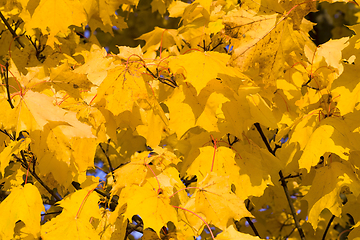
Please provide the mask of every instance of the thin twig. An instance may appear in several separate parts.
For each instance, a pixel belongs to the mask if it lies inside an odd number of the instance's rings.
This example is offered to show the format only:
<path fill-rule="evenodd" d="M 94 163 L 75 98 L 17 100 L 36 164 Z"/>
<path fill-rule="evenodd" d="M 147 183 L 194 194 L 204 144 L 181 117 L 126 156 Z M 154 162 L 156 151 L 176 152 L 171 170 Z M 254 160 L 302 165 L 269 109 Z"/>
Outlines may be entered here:
<path fill-rule="evenodd" d="M 281 184 L 283 187 L 288 203 L 290 207 L 291 212 L 295 223 L 295 225 L 298 230 L 300 236 L 302 240 L 305 240 L 305 236 L 299 221 L 297 217 L 296 212 L 293 205 L 291 201 L 291 198 L 282 172 L 280 169 L 279 173 Z M 275 156 L 275 154 L 273 150 L 271 149 L 270 145 L 263 132 L 259 123 L 254 123 L 255 126 L 262 138 L 269 152 Z"/>
<path fill-rule="evenodd" d="M 34 178 L 52 195 L 56 201 L 61 201 L 62 199 L 62 198 L 55 194 L 43 181 L 39 178 L 35 172 L 33 172 L 29 167 L 29 171 Z M 28 164 L 23 150 L 21 150 L 20 153 L 22 157 L 22 159 L 18 158 L 16 155 L 12 155 L 23 164 L 20 164 L 26 169 L 28 169 Z"/>
<path fill-rule="evenodd" d="M 7 92 L 8 100 L 7 100 L 9 103 L 11 108 L 13 109 L 14 107 L 11 100 L 10 92 L 9 87 L 9 83 L 8 78 L 9 80 L 8 73 L 9 64 L 7 61 L 5 64 L 5 83 Z"/>
<path fill-rule="evenodd" d="M 20 40 L 14 30 L 13 30 L 8 22 L 1 12 L 0 10 L 0 17 L 12 35 L 15 40 L 20 44 L 23 49 L 25 46 Z"/>
<path fill-rule="evenodd" d="M 274 152 L 271 148 L 269 143 L 266 137 L 263 132 L 259 123 L 256 123 L 254 124 L 257 130 L 260 134 L 262 139 L 266 146 L 269 152 L 275 156 Z"/>
<path fill-rule="evenodd" d="M 332 216 L 329 221 L 327 226 L 323 235 L 322 240 L 325 240 L 325 238 L 330 227 L 333 220 L 334 220 L 335 216 L 336 215 L 332 215 Z"/>
<path fill-rule="evenodd" d="M 251 220 L 250 217 L 245 217 L 246 221 L 247 221 L 254 232 L 254 234 L 260 238 L 260 236 L 254 224 Z"/>
<path fill-rule="evenodd" d="M 304 240 L 306 239 L 303 231 L 299 221 L 297 217 L 295 209 L 291 201 L 291 199 L 287 186 L 286 182 L 284 179 L 284 177 L 282 172 L 280 169 L 279 173 L 281 184 L 283 187 L 287 200 L 289 204 L 290 208 L 295 224 L 295 225 L 298 230 L 300 236 L 302 240 Z"/>
<path fill-rule="evenodd" d="M 113 179 L 114 182 L 116 182 L 116 179 L 114 175 L 114 170 L 111 163 L 110 159 L 107 154 L 103 147 L 102 148 L 101 142 L 99 145 L 104 154 L 105 155 L 108 162 L 109 166 Z"/>

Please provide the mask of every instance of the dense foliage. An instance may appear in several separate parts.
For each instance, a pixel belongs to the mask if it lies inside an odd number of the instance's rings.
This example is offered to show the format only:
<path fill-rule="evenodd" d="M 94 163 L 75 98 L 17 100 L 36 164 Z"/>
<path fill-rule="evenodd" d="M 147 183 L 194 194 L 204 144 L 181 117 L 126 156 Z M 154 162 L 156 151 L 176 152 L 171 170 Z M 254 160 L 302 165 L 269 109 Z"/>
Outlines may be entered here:
<path fill-rule="evenodd" d="M 354 24 L 348 28 L 334 21 L 333 38 L 317 47 L 308 35 L 315 25 L 304 17 L 315 11 L 319 1 L 289 0 L 276 1 L 244 0 L 198 0 L 186 2 L 171 0 L 138 1 L 134 0 L 14 0 L 1 2 L 0 47 L 2 82 L 0 90 L 0 213 L 0 239 L 97 239 L 133 239 L 132 232 L 142 232 L 144 239 L 192 239 L 199 236 L 203 239 L 331 239 L 360 236 L 360 177 L 360 104 L 359 37 L 360 27 L 357 23 L 357 2 L 341 3 L 323 2 L 322 6 L 335 17 L 335 4 L 347 10 L 347 24 Z M 101 172 L 107 175 L 102 181 L 99 177 Z"/>

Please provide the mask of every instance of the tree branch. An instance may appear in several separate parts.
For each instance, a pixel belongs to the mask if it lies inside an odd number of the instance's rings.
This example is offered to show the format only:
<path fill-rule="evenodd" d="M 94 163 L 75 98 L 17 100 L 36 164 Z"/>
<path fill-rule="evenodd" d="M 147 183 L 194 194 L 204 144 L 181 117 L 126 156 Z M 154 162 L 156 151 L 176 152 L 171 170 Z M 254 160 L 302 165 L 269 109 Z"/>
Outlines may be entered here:
<path fill-rule="evenodd" d="M 297 217 L 295 209 L 291 201 L 290 195 L 287 187 L 285 179 L 281 170 L 280 169 L 279 173 L 281 184 L 283 187 L 288 203 L 290 207 L 291 212 L 295 223 L 295 225 L 298 230 L 300 236 L 302 240 L 305 240 L 305 236 L 299 221 Z M 259 123 L 254 123 L 255 126 L 262 138 L 269 152 L 275 156 L 275 154 L 273 150 L 271 149 L 270 145 L 263 132 Z"/>
<path fill-rule="evenodd" d="M 22 166 L 26 169 L 28 169 L 31 174 L 46 190 L 53 196 L 56 201 L 61 201 L 62 199 L 51 190 L 37 175 L 37 174 L 28 167 L 28 164 L 23 150 L 21 150 L 20 153 L 22 157 L 22 159 L 18 158 L 14 153 L 13 156 L 19 161 L 20 161 Z"/>
<path fill-rule="evenodd" d="M 8 75 L 8 71 L 9 65 L 8 61 L 6 61 L 5 66 L 6 70 L 5 68 L 5 82 L 7 93 L 8 100 L 7 100 L 9 103 L 11 108 L 13 109 L 14 107 L 11 100 L 10 92 L 9 88 Z"/>
<path fill-rule="evenodd" d="M 20 44 L 23 49 L 25 46 L 20 40 L 14 30 L 13 30 L 8 22 L 1 12 L 0 10 L 0 17 L 12 35 L 15 40 Z"/>
<path fill-rule="evenodd" d="M 111 163 L 110 159 L 107 154 L 103 147 L 102 146 L 100 142 L 99 145 L 104 154 L 105 155 L 108 162 L 109 166 L 113 179 L 114 182 L 116 182 L 116 179 L 114 175 L 114 170 Z"/>
<path fill-rule="evenodd" d="M 335 216 L 336 215 L 332 215 L 332 216 L 329 221 L 327 226 L 323 235 L 322 240 L 323 240 L 327 239 L 325 238 L 330 227 L 333 220 L 334 220 Z"/>

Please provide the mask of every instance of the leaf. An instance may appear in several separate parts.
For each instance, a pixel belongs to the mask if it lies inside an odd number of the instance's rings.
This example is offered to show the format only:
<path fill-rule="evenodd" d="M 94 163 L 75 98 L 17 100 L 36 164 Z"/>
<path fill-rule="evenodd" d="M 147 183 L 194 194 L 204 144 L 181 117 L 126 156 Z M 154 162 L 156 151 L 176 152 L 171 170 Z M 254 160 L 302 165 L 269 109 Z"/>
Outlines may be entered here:
<path fill-rule="evenodd" d="M 25 150 L 27 145 L 28 143 L 29 145 L 29 140 L 22 140 L 20 141 L 13 141 L 0 152 L 0 174 L 1 172 L 2 176 L 5 176 L 5 169 L 9 164 L 10 160 L 12 159 L 12 155 L 18 153 L 22 150 Z"/>
<path fill-rule="evenodd" d="M 45 210 L 43 205 L 41 196 L 37 188 L 31 184 L 27 184 L 23 187 L 19 187 L 12 190 L 10 194 L 5 200 L 1 202 L 0 206 L 0 210 L 2 214 L 2 217 L 0 221 L 0 236 L 4 239 L 12 239 L 14 232 L 15 223 L 20 220 L 26 225 L 26 229 L 34 238 L 38 238 L 40 234 L 40 230 L 41 212 Z"/>
<path fill-rule="evenodd" d="M 80 219 L 72 218 L 65 216 L 60 216 L 46 223 L 42 228 L 41 237 L 45 240 L 54 240 L 59 239 L 59 236 L 66 236 L 72 239 L 82 239 L 95 240 L 99 240 L 100 238 L 95 230 L 89 221 L 81 218 Z"/>
<path fill-rule="evenodd" d="M 123 201 L 127 203 L 127 209 L 125 213 L 125 217 L 131 219 L 133 215 L 140 215 L 144 223 L 144 228 L 151 228 L 158 233 L 165 224 L 170 221 L 177 225 L 177 213 L 175 209 L 170 205 L 170 199 L 163 194 L 158 194 L 157 189 L 148 187 L 149 185 L 145 187 L 141 187 L 134 185 L 133 186 L 123 189 L 120 197 Z"/>
<path fill-rule="evenodd" d="M 79 190 L 63 199 L 60 203 L 61 207 L 63 207 L 63 210 L 61 214 L 44 224 L 41 230 L 41 237 L 44 239 L 58 239 L 59 236 L 64 236 L 64 233 L 72 239 L 100 239 L 94 228 L 89 221 L 91 217 L 97 218 L 101 218 L 99 207 L 98 208 L 99 196 L 93 190 L 97 183 L 95 183 L 86 188 Z"/>
<path fill-rule="evenodd" d="M 185 75 L 186 81 L 190 83 L 195 87 L 196 91 L 196 95 L 198 95 L 202 89 L 206 86 L 209 81 L 216 78 L 221 74 L 230 75 L 233 71 L 232 69 L 226 66 L 226 64 L 230 57 L 226 54 L 219 53 L 215 52 L 205 52 L 193 51 L 193 52 L 183 55 L 178 56 L 170 59 L 169 66 L 172 72 L 176 72 L 181 69 L 186 69 Z"/>
<path fill-rule="evenodd" d="M 211 172 L 205 177 L 203 181 L 199 182 L 198 188 L 192 196 L 195 200 L 195 211 L 204 215 L 208 224 L 213 224 L 218 227 L 222 229 L 226 228 L 229 223 L 229 219 L 239 219 L 245 217 L 253 217 L 251 213 L 247 210 L 243 201 L 232 192 L 228 176 L 224 176 L 218 175 L 214 172 Z"/>
<path fill-rule="evenodd" d="M 311 167 L 316 165 L 319 161 L 320 157 L 324 155 L 327 152 L 335 153 L 336 154 L 343 159 L 347 160 L 349 157 L 350 150 L 356 149 L 350 144 L 349 139 L 352 139 L 352 135 L 346 126 L 344 121 L 334 117 L 330 117 L 321 121 L 320 125 L 312 134 L 309 140 L 299 161 L 299 168 L 306 168 L 308 172 Z"/>
<path fill-rule="evenodd" d="M 131 158 L 131 162 L 115 170 L 114 173 L 116 179 L 126 179 L 122 181 L 117 181 L 114 185 L 112 191 L 113 194 L 118 194 L 122 188 L 126 187 L 130 187 L 132 185 L 140 185 L 143 183 L 148 172 L 148 167 L 145 165 L 147 164 L 152 160 L 148 159 L 149 152 L 146 151 L 142 153 L 135 153 Z"/>
<path fill-rule="evenodd" d="M 68 27 L 71 25 L 75 25 L 79 26 L 86 22 L 87 18 L 86 13 L 80 1 L 76 0 L 75 1 L 69 0 L 41 0 L 38 3 L 38 6 L 31 6 L 31 4 L 36 4 L 37 2 L 29 2 L 27 7 L 35 9 L 33 13 L 30 18 L 25 22 L 25 26 L 28 32 L 32 32 L 32 29 L 39 28 L 45 33 L 49 32 L 53 36 L 59 33 L 68 33 Z M 50 38 L 48 44 L 52 46 L 56 40 L 55 38 Z M 73 11 L 69 11 L 70 8 Z"/>
<path fill-rule="evenodd" d="M 152 101 L 150 99 L 146 84 L 147 84 L 143 79 L 137 69 L 132 69 L 133 73 L 128 70 L 123 65 L 108 71 L 107 76 L 101 84 L 98 90 L 97 96 L 95 101 L 98 105 L 98 107 L 103 107 L 108 110 L 112 112 L 115 116 L 125 111 L 129 111 L 132 112 L 134 104 L 138 104 L 142 101 L 146 103 L 151 103 Z"/>
<path fill-rule="evenodd" d="M 259 239 L 261 238 L 257 237 L 247 234 L 242 233 L 236 230 L 233 225 L 231 225 L 224 231 L 220 233 L 220 234 L 216 236 L 216 239 L 220 239 L 218 240 L 225 239 L 223 240 L 234 239 L 251 240 Z"/>
<path fill-rule="evenodd" d="M 288 61 L 291 57 L 289 54 L 293 51 L 301 54 L 303 45 L 309 41 L 306 36 L 307 33 L 303 32 L 301 28 L 299 29 L 301 18 L 296 22 L 289 18 L 295 15 L 282 15 L 283 10 L 277 10 L 272 4 L 268 7 L 264 7 L 266 13 L 262 15 L 250 9 L 242 9 L 232 12 L 223 18 L 223 22 L 225 26 L 225 34 L 231 37 L 234 50 L 231 61 L 233 66 L 237 66 L 243 71 L 249 71 L 253 76 L 259 75 L 266 78 L 262 80 L 266 85 L 273 82 L 279 75 L 281 76 L 284 62 Z M 311 10 L 315 11 L 315 4 L 311 2 L 304 5 L 311 6 Z M 291 10 L 296 13 L 300 11 L 297 5 L 296 8 Z M 260 4 L 256 7 L 261 7 L 264 5 Z M 256 5 L 256 2 L 249 4 Z"/>
<path fill-rule="evenodd" d="M 342 188 L 348 186 L 355 196 L 358 196 L 360 192 L 360 184 L 358 179 L 351 169 L 347 166 L 339 162 L 334 162 L 327 166 L 316 170 L 316 174 L 312 186 L 307 194 L 304 199 L 308 202 L 309 208 L 308 215 L 309 213 L 309 221 L 312 225 L 315 230 L 318 224 L 318 218 L 322 210 L 326 208 L 330 210 L 332 214 L 339 217 L 341 213 L 342 201 L 339 195 Z"/>
<path fill-rule="evenodd" d="M 23 130 L 31 132 L 37 130 L 43 130 L 45 125 L 51 122 L 57 122 L 69 127 L 67 128 L 70 130 L 66 132 L 68 136 L 75 137 L 82 137 L 93 138 L 94 136 L 91 131 L 91 127 L 87 125 L 80 122 L 76 117 L 75 113 L 64 110 L 57 106 L 54 106 L 53 102 L 53 98 L 41 93 L 35 92 L 28 90 L 25 95 L 21 98 L 19 103 L 12 112 L 15 119 L 18 119 L 19 123 L 17 126 L 17 132 L 23 131 Z"/>
<path fill-rule="evenodd" d="M 65 186 L 69 186 L 73 180 L 81 182 L 86 176 L 86 170 L 94 166 L 93 158 L 95 154 L 97 142 L 95 138 L 89 138 L 81 137 L 81 128 L 80 131 L 80 137 L 76 136 L 79 129 L 74 129 L 70 126 L 52 123 L 45 126 L 43 131 L 35 131 L 31 133 L 32 142 L 31 145 L 32 152 L 37 156 L 37 163 L 40 171 L 46 174 L 52 172 L 54 177 L 60 184 L 64 184 Z"/>

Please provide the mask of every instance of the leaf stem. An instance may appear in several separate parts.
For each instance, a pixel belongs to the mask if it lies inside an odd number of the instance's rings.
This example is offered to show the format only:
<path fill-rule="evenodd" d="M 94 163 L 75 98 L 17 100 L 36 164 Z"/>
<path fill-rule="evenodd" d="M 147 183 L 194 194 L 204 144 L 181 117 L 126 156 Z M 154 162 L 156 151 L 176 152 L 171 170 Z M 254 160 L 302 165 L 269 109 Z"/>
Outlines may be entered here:
<path fill-rule="evenodd" d="M 150 170 L 156 179 L 158 184 L 158 188 L 157 193 L 158 194 L 162 191 L 160 185 L 160 183 L 155 173 L 151 168 L 146 162 L 145 160 L 144 162 L 145 164 Z"/>
<path fill-rule="evenodd" d="M 75 219 L 78 219 L 79 215 L 80 215 L 81 211 L 82 210 L 84 206 L 86 201 L 90 195 L 96 188 L 94 188 L 90 190 L 86 195 L 81 204 L 75 217 Z"/>
<path fill-rule="evenodd" d="M 195 213 L 187 209 L 180 207 L 176 206 L 172 206 L 172 207 L 184 210 L 185 211 L 187 211 L 193 214 L 203 221 L 206 225 L 210 233 L 213 240 L 215 239 L 215 238 L 210 227 L 206 221 L 201 217 Z"/>

